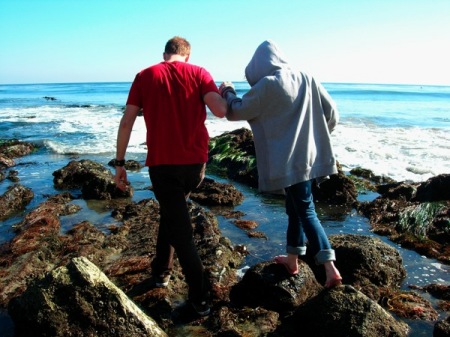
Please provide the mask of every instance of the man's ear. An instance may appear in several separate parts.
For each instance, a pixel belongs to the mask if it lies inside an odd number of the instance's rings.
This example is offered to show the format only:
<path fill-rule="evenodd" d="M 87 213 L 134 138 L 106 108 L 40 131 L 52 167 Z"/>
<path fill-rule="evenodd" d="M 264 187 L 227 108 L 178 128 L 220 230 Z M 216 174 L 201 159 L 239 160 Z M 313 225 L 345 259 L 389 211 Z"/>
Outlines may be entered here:
<path fill-rule="evenodd" d="M 164 51 L 163 54 L 163 60 L 166 61 L 167 61 L 168 57 L 168 56 Z"/>
<path fill-rule="evenodd" d="M 190 54 L 188 54 L 185 58 L 185 62 L 189 62 L 188 61 L 190 57 Z"/>

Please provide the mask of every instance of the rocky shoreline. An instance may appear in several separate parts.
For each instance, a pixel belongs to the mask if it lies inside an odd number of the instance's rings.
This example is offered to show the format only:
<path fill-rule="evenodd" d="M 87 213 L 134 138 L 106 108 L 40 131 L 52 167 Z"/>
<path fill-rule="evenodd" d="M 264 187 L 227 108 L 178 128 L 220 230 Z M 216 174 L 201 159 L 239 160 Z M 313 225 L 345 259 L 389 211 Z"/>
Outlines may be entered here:
<path fill-rule="evenodd" d="M 153 258 L 158 220 L 158 203 L 152 199 L 144 199 L 137 203 L 130 202 L 131 189 L 125 195 L 114 187 L 110 170 L 99 163 L 87 160 L 72 162 L 53 173 L 54 185 L 62 192 L 48 198 L 25 215 L 22 221 L 14 225 L 15 237 L 0 246 L 0 308 L 7 309 L 14 323 L 16 336 L 270 336 L 297 336 L 300 330 L 303 336 L 406 336 L 410 328 L 399 317 L 435 322 L 434 336 L 450 336 L 450 318 L 438 321 L 438 313 L 420 293 L 427 292 L 440 299 L 442 313 L 450 311 L 450 287 L 434 284 L 411 291 L 401 291 L 399 287 L 406 274 L 399 252 L 376 238 L 359 235 L 336 235 L 330 237 L 345 285 L 331 290 L 322 288 L 324 276 L 308 255 L 301 263 L 301 273 L 290 277 L 282 266 L 266 261 L 253 265 L 240 280 L 236 274 L 246 254 L 246 247 L 233 245 L 219 230 L 216 215 L 204 207 L 214 205 L 238 205 L 244 196 L 232 185 L 218 183 L 208 178 L 192 196 L 191 211 L 196 243 L 208 277 L 213 310 L 208 318 L 192 317 L 182 306 L 187 291 L 180 268 L 177 263 L 168 288 L 155 288 L 151 276 L 150 262 Z M 356 209 L 369 218 L 374 231 L 421 253 L 450 265 L 450 195 L 450 175 L 441 175 L 422 183 L 394 182 L 382 177 L 374 177 L 369 171 L 361 170 L 348 177 L 342 171 L 313 192 L 317 200 Z M 234 180 L 254 187 L 257 179 L 251 133 L 243 128 L 211 139 L 209 168 Z M 0 184 L 5 178 L 15 182 L 0 198 L 0 220 L 6 219 L 24 208 L 33 198 L 33 191 L 18 182 L 14 169 L 14 158 L 26 155 L 33 151 L 35 145 L 17 141 L 0 142 Z M 110 225 L 106 234 L 87 221 L 78 223 L 66 233 L 61 233 L 60 217 L 78 212 L 80 207 L 71 202 L 77 197 L 69 192 L 77 189 L 82 198 L 106 200 L 105 205 L 120 225 Z M 356 200 L 360 184 L 381 194 L 373 202 L 361 203 Z M 250 233 L 255 226 L 244 221 L 239 224 Z M 239 216 L 230 211 L 227 215 L 239 220 Z M 129 166 L 138 167 L 139 163 L 127 162 Z"/>

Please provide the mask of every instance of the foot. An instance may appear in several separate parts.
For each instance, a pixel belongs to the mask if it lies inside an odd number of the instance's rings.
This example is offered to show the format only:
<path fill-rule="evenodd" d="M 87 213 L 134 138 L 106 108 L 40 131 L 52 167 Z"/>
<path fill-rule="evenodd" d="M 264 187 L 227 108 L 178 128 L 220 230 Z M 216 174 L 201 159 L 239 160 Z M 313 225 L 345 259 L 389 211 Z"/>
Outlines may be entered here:
<path fill-rule="evenodd" d="M 278 264 L 283 264 L 289 274 L 294 275 L 298 274 L 298 263 L 297 256 L 295 255 L 287 255 L 289 256 L 283 255 L 279 255 L 274 258 L 274 261 Z"/>
<path fill-rule="evenodd" d="M 324 265 L 326 273 L 326 278 L 325 287 L 327 288 L 331 288 L 342 285 L 342 278 L 339 272 L 332 261 L 328 261 L 324 263 Z"/>

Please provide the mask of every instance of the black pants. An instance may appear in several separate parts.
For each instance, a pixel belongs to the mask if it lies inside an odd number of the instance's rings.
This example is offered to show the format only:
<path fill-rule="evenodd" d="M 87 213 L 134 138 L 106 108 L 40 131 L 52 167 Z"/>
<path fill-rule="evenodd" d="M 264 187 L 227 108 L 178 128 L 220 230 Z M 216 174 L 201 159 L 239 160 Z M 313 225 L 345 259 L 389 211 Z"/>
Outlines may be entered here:
<path fill-rule="evenodd" d="M 170 273 L 173 267 L 173 255 L 175 250 L 189 288 L 189 301 L 203 301 L 206 296 L 204 277 L 204 270 L 193 239 L 193 230 L 191 220 L 186 201 L 192 191 L 202 182 L 205 172 L 205 164 L 195 164 L 193 165 L 163 165 L 150 167 L 149 172 L 155 196 L 160 206 L 160 219 L 155 258 L 152 262 L 152 274 L 159 275 Z"/>

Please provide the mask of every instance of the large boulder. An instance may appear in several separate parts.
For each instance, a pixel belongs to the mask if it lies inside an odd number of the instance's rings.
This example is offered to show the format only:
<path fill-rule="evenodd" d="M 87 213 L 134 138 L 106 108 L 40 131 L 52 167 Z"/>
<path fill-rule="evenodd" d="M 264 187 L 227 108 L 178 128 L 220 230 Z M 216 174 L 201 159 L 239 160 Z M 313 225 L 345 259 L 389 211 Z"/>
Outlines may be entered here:
<path fill-rule="evenodd" d="M 58 170 L 53 173 L 54 178 L 53 180 L 55 188 L 60 189 L 81 189 L 82 197 L 85 199 L 94 199 L 107 200 L 115 198 L 131 197 L 133 193 L 131 186 L 126 191 L 122 191 L 114 184 L 114 177 L 110 170 L 106 168 L 101 164 L 90 160 L 81 160 L 79 161 L 71 161 L 63 168 Z"/>
<path fill-rule="evenodd" d="M 221 183 L 217 182 L 210 178 L 205 178 L 202 182 L 198 188 L 197 188 L 191 193 L 190 198 L 195 201 L 202 205 L 207 206 L 235 206 L 239 204 L 243 201 L 244 197 L 242 193 L 238 190 L 231 184 Z"/>
<path fill-rule="evenodd" d="M 302 305 L 295 313 L 289 321 L 291 325 L 291 332 L 300 331 L 302 336 L 309 337 L 378 337 L 382 336 L 397 337 L 406 337 L 409 329 L 405 323 L 398 321 L 378 304 L 351 286 L 342 286 L 334 289 L 322 291 L 320 294 Z M 295 334 L 285 336 L 298 336 L 299 335 Z"/>
<path fill-rule="evenodd" d="M 406 271 L 404 267 L 402 258 L 398 250 L 376 237 L 361 235 L 345 234 L 339 235 L 330 235 L 330 242 L 336 254 L 336 265 L 343 276 L 346 284 L 351 284 L 358 287 L 373 285 L 380 287 L 399 288 L 406 276 Z"/>
<path fill-rule="evenodd" d="M 69 332 L 71 336 L 114 336 L 133 337 L 144 336 L 167 337 L 166 333 L 118 288 L 106 277 L 104 273 L 86 258 L 80 257 L 72 260 L 68 265 L 55 269 L 44 278 L 35 282 L 20 296 L 10 301 L 8 309 L 15 322 L 15 336 L 41 336 L 66 337 Z"/>
<path fill-rule="evenodd" d="M 30 202 L 33 198 L 34 194 L 31 189 L 23 186 L 19 184 L 15 184 L 15 185 L 8 187 L 7 191 L 2 195 L 0 197 L 0 220 L 3 220 L 16 213 L 24 209 Z"/>
<path fill-rule="evenodd" d="M 289 274 L 283 265 L 272 262 L 265 262 L 259 263 L 251 267 L 245 274 L 243 278 L 238 284 L 234 286 L 230 295 L 230 299 L 235 303 L 241 306 L 258 307 L 262 307 L 272 311 L 283 312 L 289 311 L 293 309 L 319 293 L 322 287 L 316 280 L 312 271 L 305 262 L 299 260 L 299 273 L 295 275 Z"/>

